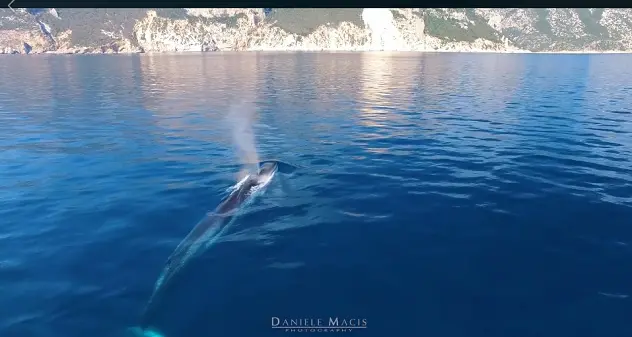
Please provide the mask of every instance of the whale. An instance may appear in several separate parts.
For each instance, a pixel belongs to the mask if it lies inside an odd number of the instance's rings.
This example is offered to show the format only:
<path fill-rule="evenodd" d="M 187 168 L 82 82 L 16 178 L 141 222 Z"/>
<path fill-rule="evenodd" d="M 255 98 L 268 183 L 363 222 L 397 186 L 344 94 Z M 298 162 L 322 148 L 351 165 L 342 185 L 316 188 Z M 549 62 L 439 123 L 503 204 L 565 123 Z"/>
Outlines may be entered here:
<path fill-rule="evenodd" d="M 189 233 L 179 244 L 168 258 L 160 275 L 155 283 L 153 291 L 142 315 L 142 325 L 130 329 L 134 336 L 159 337 L 163 336 L 160 332 L 150 327 L 145 323 L 154 307 L 155 300 L 161 292 L 187 263 L 191 258 L 204 251 L 215 242 L 227 229 L 241 208 L 253 201 L 255 197 L 263 192 L 280 168 L 276 161 L 266 161 L 259 164 L 258 173 L 247 175 L 232 188 L 230 194 L 218 205 L 214 211 L 207 214 Z"/>

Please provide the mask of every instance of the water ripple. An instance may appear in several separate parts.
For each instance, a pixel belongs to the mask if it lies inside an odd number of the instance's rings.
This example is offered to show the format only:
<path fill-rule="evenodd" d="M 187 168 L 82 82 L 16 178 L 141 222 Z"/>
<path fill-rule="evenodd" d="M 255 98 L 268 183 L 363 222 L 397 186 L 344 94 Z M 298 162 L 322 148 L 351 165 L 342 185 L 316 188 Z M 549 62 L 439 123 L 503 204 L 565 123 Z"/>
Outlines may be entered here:
<path fill-rule="evenodd" d="M 531 322 L 550 322 L 529 326 L 534 335 L 563 334 L 560 328 L 571 317 L 589 317 L 599 332 L 608 322 L 622 327 L 628 321 L 600 318 L 598 311 L 623 316 L 616 305 L 632 293 L 629 271 L 632 205 L 632 131 L 629 56 L 464 55 L 354 54 L 272 54 L 172 56 L 6 58 L 0 64 L 4 78 L 0 99 L 0 336 L 69 337 L 113 333 L 133 323 L 165 259 L 194 224 L 219 202 L 235 179 L 238 167 L 224 119 L 232 101 L 247 100 L 258 106 L 256 128 L 260 158 L 276 158 L 302 167 L 296 174 L 280 178 L 239 220 L 213 251 L 204 268 L 213 269 L 213 277 L 190 276 L 213 289 L 213 309 L 245 292 L 254 298 L 238 310 L 225 303 L 221 315 L 210 315 L 214 334 L 268 336 L 257 320 L 283 312 L 309 313 L 314 308 L 342 308 L 355 315 L 372 312 L 374 335 L 385 335 L 377 323 L 401 319 L 382 309 L 412 305 L 433 324 L 409 335 L 444 335 L 449 326 L 464 326 L 470 335 L 506 335 L 523 314 Z M 326 295 L 309 297 L 309 309 L 283 298 L 310 296 L 288 283 L 301 281 L 305 290 L 322 287 L 335 298 L 361 292 L 363 305 L 353 308 Z M 475 317 L 459 305 L 464 299 L 484 298 L 503 308 L 503 312 L 478 303 Z M 187 336 L 210 336 L 203 323 Z M 237 312 L 244 322 L 222 329 Z M 237 290 L 234 279 L 255 280 Z M 261 273 L 244 278 L 232 277 L 248 270 Z M 550 320 L 536 314 L 549 307 Z M 612 300 L 612 307 L 597 301 L 599 297 Z M 352 275 L 362 275 L 362 282 L 351 282 Z M 275 311 L 274 303 L 286 303 L 284 309 Z M 451 317 L 452 322 L 443 326 L 441 317 Z M 352 291 L 336 293 L 347 285 Z"/>

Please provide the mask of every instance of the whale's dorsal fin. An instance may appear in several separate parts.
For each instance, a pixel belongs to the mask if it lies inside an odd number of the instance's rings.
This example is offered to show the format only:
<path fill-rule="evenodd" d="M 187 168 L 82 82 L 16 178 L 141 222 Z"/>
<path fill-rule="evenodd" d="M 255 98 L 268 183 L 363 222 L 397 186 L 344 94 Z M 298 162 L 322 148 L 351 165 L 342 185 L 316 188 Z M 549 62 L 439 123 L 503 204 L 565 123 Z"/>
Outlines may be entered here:
<path fill-rule="evenodd" d="M 278 172 L 285 174 L 291 174 L 298 170 L 303 168 L 303 167 L 289 163 L 278 160 L 272 159 L 270 160 L 266 160 L 259 162 L 259 167 L 266 163 L 275 163 L 277 164 Z"/>

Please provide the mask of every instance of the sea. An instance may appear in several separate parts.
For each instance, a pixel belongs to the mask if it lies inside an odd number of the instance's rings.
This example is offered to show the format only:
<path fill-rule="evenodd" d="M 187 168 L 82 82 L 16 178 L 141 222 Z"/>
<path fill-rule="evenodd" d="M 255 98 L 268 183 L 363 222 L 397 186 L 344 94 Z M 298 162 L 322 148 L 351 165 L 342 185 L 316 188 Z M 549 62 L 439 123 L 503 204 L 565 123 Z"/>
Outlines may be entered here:
<path fill-rule="evenodd" d="M 256 159 L 280 161 L 294 170 L 277 173 L 265 192 L 244 208 L 217 242 L 190 259 L 171 284 L 147 323 L 165 337 L 419 336 L 426 337 L 632 337 L 632 55 L 606 55 L 419 53 L 245 53 L 114 55 L 37 55 L 0 57 L 0 337 L 125 337 L 140 321 L 156 281 L 171 253 L 197 222 L 215 209 L 238 179 L 244 155 L 229 112 L 248 117 Z"/>

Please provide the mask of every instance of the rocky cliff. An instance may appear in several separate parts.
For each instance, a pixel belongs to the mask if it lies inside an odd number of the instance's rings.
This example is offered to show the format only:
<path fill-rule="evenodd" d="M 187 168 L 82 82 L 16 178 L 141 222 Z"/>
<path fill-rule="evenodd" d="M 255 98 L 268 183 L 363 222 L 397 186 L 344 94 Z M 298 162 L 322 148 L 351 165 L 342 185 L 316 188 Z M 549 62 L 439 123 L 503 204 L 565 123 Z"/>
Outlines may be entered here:
<path fill-rule="evenodd" d="M 0 10 L 0 53 L 120 53 L 241 50 L 301 50 L 310 51 L 333 50 L 361 51 L 376 50 L 409 51 L 580 52 L 601 52 L 632 51 L 632 9 L 431 9 L 427 8 L 357 9 L 184 9 L 58 9 Z"/>

